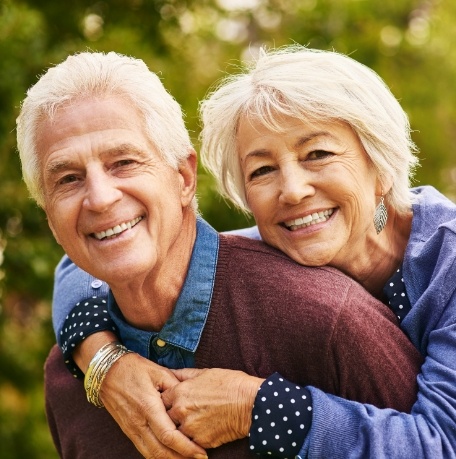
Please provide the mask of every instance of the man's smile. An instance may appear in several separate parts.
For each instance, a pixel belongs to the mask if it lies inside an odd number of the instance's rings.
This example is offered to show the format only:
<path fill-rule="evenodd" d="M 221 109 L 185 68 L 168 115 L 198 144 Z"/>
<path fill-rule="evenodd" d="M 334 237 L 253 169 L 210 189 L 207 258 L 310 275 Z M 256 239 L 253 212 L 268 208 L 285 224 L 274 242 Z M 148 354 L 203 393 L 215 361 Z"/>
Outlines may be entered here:
<path fill-rule="evenodd" d="M 100 232 L 93 233 L 90 235 L 99 240 L 115 237 L 127 230 L 132 228 L 144 218 L 141 216 L 137 217 L 130 221 L 124 222 L 111 228 L 105 230 Z"/>

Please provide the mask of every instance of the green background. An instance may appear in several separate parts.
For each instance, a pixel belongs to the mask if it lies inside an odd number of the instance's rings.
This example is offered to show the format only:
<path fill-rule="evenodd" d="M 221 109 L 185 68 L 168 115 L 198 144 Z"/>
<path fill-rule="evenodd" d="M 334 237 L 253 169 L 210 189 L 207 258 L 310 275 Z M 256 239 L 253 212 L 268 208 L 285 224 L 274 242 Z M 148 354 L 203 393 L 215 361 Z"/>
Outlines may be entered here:
<path fill-rule="evenodd" d="M 0 441 L 2 458 L 52 459 L 56 457 L 45 421 L 42 387 L 42 368 L 45 357 L 54 340 L 50 319 L 53 270 L 62 253 L 52 238 L 43 214 L 29 198 L 21 178 L 19 162 L 15 146 L 15 118 L 26 90 L 48 66 L 58 63 L 70 53 L 83 50 L 115 51 L 141 58 L 162 77 L 165 85 L 182 105 L 196 148 L 199 128 L 196 112 L 198 101 L 203 98 L 211 84 L 236 68 L 239 60 L 248 58 L 260 45 L 275 46 L 297 43 L 346 53 L 376 70 L 386 81 L 409 115 L 422 164 L 417 173 L 416 184 L 432 184 L 452 199 L 456 200 L 456 156 L 454 150 L 456 135 L 456 47 L 456 3 L 452 0 L 296 0 L 114 0 L 110 1 L 0 0 L 0 360 Z M 201 170 L 199 176 L 199 200 L 202 213 L 213 226 L 220 230 L 241 227 L 251 222 L 218 197 L 211 179 Z"/>

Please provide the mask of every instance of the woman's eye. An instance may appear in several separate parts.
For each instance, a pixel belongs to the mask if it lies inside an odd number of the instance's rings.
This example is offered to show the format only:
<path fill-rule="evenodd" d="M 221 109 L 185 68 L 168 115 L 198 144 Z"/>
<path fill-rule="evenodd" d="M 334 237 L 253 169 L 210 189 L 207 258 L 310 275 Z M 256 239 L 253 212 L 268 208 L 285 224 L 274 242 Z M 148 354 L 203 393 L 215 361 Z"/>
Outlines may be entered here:
<path fill-rule="evenodd" d="M 122 160 L 120 160 L 115 163 L 115 166 L 118 167 L 128 166 L 134 163 L 134 160 L 126 159 Z"/>
<path fill-rule="evenodd" d="M 266 174 L 274 170 L 275 169 L 271 166 L 262 166 L 253 171 L 250 175 L 251 180 L 252 179 Z"/>
<path fill-rule="evenodd" d="M 307 159 L 310 160 L 316 160 L 325 158 L 332 155 L 333 153 L 327 151 L 321 150 L 316 150 L 311 152 L 307 155 Z"/>

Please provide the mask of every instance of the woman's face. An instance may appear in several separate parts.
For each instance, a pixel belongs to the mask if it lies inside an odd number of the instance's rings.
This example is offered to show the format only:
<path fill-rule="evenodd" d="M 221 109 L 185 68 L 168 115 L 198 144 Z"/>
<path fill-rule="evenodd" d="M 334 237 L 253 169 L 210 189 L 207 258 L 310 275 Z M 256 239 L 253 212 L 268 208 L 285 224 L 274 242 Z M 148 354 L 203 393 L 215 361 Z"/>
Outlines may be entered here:
<path fill-rule="evenodd" d="M 310 266 L 332 265 L 349 273 L 359 257 L 366 254 L 368 239 L 375 236 L 373 220 L 377 196 L 381 194 L 375 169 L 364 150 L 358 138 L 349 125 L 337 122 L 307 123 L 288 117 L 283 119 L 281 132 L 272 131 L 255 120 L 245 118 L 241 119 L 237 140 L 248 205 L 253 213 L 263 240 L 282 251 L 299 263 Z"/>

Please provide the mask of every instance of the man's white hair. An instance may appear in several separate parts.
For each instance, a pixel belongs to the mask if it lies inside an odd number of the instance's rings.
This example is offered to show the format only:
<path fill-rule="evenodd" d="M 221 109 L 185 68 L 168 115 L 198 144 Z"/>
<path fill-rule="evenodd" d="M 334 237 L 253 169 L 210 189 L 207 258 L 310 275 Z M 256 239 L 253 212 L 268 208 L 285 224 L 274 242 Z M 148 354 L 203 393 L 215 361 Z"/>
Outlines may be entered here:
<path fill-rule="evenodd" d="M 145 63 L 141 60 L 114 53 L 84 52 L 70 56 L 63 62 L 49 69 L 28 91 L 17 120 L 17 142 L 22 165 L 23 177 L 31 195 L 42 208 L 44 204 L 44 196 L 39 154 L 36 144 L 36 137 L 39 124 L 44 119 L 52 120 L 60 108 L 85 99 L 95 97 L 118 97 L 137 108 L 143 117 L 147 136 L 168 164 L 177 170 L 180 163 L 188 157 L 192 144 L 184 122 L 181 107 L 166 90 L 157 75 L 149 70 Z M 191 205 L 196 211 L 196 197 Z"/>

